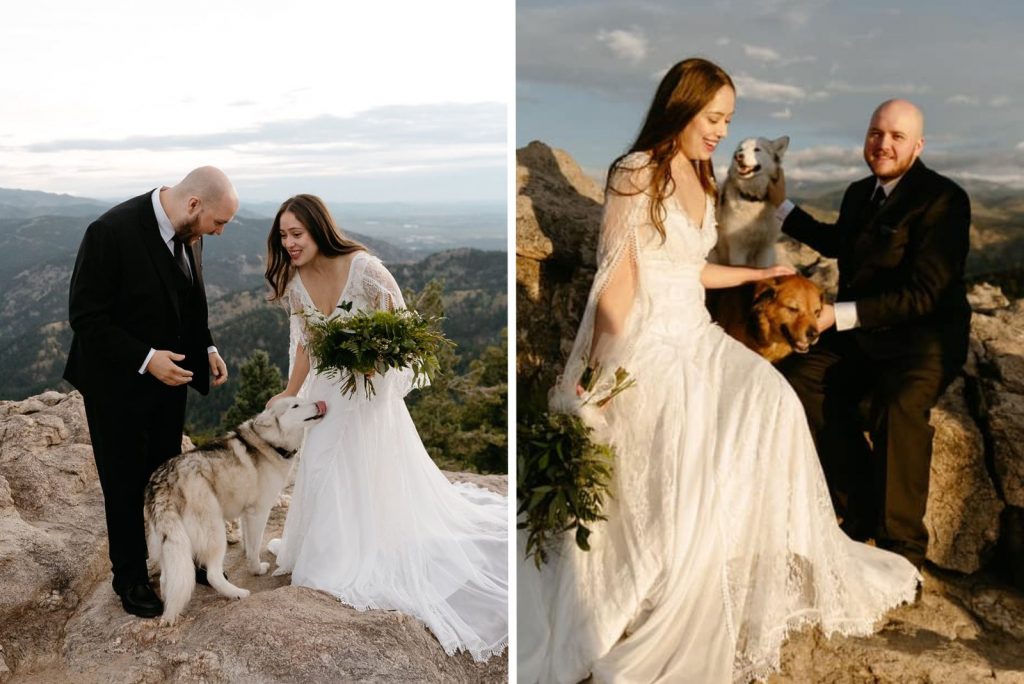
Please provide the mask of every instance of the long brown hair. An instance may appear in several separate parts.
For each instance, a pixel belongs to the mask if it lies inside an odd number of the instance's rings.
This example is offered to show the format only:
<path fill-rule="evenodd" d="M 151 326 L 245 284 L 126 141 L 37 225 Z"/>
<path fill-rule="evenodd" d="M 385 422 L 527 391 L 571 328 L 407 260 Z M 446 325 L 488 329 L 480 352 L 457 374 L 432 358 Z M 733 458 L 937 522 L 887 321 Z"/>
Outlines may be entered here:
<path fill-rule="evenodd" d="M 345 237 L 337 226 L 327 207 L 319 197 L 308 194 L 300 194 L 286 200 L 278 210 L 267 240 L 267 267 L 264 275 L 272 290 L 269 300 L 273 301 L 282 297 L 295 271 L 288 254 L 285 250 L 279 233 L 282 214 L 290 211 L 300 223 L 308 230 L 319 250 L 325 257 L 336 257 L 362 250 L 367 251 L 366 246 Z"/>
<path fill-rule="evenodd" d="M 651 222 L 664 240 L 665 236 L 664 219 L 665 215 L 664 202 L 676 190 L 670 167 L 673 157 L 680 151 L 679 135 L 695 116 L 708 104 L 722 87 L 727 86 L 735 90 L 732 80 L 725 71 L 710 61 L 699 58 L 690 58 L 676 64 L 670 68 L 660 83 L 649 108 L 645 121 L 636 139 L 627 152 L 613 161 L 609 168 L 606 183 L 606 191 L 628 194 L 613 186 L 611 180 L 626 156 L 637 151 L 649 152 L 651 156 L 648 166 L 651 170 L 649 186 L 638 191 L 651 193 L 650 214 Z M 693 162 L 699 180 L 706 194 L 716 196 L 717 188 L 711 159 Z"/>

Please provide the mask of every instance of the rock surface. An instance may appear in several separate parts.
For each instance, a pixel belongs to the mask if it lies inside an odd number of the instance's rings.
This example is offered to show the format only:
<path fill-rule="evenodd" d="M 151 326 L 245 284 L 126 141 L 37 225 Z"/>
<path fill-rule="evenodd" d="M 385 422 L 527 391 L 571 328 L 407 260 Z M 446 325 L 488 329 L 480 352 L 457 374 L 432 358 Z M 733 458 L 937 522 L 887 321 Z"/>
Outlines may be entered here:
<path fill-rule="evenodd" d="M 288 585 L 289 577 L 249 576 L 238 544 L 229 547 L 225 570 L 235 583 L 254 592 L 247 600 L 229 601 L 207 587 L 197 586 L 184 615 L 173 628 L 158 628 L 156 620 L 144 620 L 125 614 L 110 586 L 103 508 L 80 395 L 50 392 L 18 402 L 0 402 L 0 682 L 235 682 L 406 681 L 501 682 L 508 679 L 507 653 L 480 664 L 464 653 L 449 658 L 431 633 L 419 621 L 391 611 L 359 612 L 318 591 Z M 469 481 L 504 493 L 508 478 L 451 472 L 450 480 Z M 280 536 L 290 497 L 285 493 L 273 511 L 265 539 Z"/>
<path fill-rule="evenodd" d="M 1019 614 L 1024 574 L 1024 300 L 1010 303 L 997 287 L 977 286 L 969 296 L 975 308 L 971 337 L 971 357 L 962 376 L 948 390 L 931 416 L 936 435 L 926 522 L 931 538 L 927 557 L 939 567 L 928 578 L 921 603 L 894 611 L 884 632 L 867 639 L 828 640 L 812 633 L 796 635 L 787 647 L 784 675 L 776 681 L 869 682 L 1024 681 L 1024 656 L 999 655 L 1006 649 L 1024 655 L 1024 640 L 1010 620 L 982 616 Z M 566 153 L 535 141 L 517 152 L 517 369 L 519 397 L 542 398 L 562 366 L 578 324 L 595 269 L 593 251 L 600 225 L 601 192 Z M 794 265 L 832 292 L 838 275 L 834 263 L 789 240 L 782 240 L 777 249 L 780 260 Z M 1017 590 L 1000 581 L 1017 581 Z"/>

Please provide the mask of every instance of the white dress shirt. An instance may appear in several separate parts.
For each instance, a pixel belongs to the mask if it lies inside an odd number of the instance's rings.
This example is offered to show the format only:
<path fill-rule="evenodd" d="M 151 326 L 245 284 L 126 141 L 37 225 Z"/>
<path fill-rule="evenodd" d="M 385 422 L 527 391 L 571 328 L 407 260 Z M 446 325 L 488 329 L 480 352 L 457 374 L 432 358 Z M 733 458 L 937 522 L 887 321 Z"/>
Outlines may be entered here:
<path fill-rule="evenodd" d="M 837 331 L 842 331 L 859 327 L 860 324 L 855 301 L 834 302 L 835 324 Z M 796 206 L 790 199 L 786 199 L 776 209 L 775 216 L 781 225 Z M 876 178 L 875 189 L 881 187 L 887 199 L 902 177 L 902 176 L 884 183 Z"/>
<path fill-rule="evenodd" d="M 161 190 L 166 189 L 162 187 L 154 190 L 151 197 L 153 208 L 160 233 L 173 258 L 174 250 L 174 244 L 173 240 L 176 234 L 171 221 L 163 207 L 160 198 Z M 150 361 L 155 353 L 155 349 L 151 348 L 138 372 L 144 374 Z M 208 348 L 208 354 L 216 353 L 218 351 L 214 345 Z M 185 263 L 191 275 L 191 264 L 186 255 Z"/>

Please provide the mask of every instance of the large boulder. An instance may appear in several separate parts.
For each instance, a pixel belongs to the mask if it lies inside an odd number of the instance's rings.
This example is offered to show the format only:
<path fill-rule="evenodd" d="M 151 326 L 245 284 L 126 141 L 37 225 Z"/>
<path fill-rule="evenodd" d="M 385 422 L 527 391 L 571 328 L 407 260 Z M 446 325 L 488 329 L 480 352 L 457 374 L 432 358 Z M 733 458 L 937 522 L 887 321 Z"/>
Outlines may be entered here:
<path fill-rule="evenodd" d="M 0 402 L 0 602 L 0 682 L 165 682 L 419 681 L 500 682 L 508 679 L 507 653 L 478 664 L 467 654 L 448 656 L 428 629 L 415 619 L 390 611 L 356 611 L 323 592 L 289 586 L 289 577 L 249 576 L 239 544 L 230 545 L 225 564 L 229 578 L 254 593 L 243 601 L 229 601 L 207 587 L 198 586 L 182 617 L 173 628 L 159 628 L 157 620 L 142 620 L 125 613 L 111 587 L 103 507 L 80 395 L 51 392 L 19 402 Z M 448 472 L 450 480 L 468 482 L 505 493 L 508 477 Z M 265 539 L 281 535 L 290 497 L 286 492 L 273 510 Z"/>
<path fill-rule="evenodd" d="M 595 269 L 598 230 L 603 202 L 603 190 L 586 175 L 569 155 L 537 141 L 517 151 L 516 286 L 517 344 L 516 365 L 520 400 L 529 400 L 534 390 L 541 393 L 552 383 L 570 346 L 584 308 Z"/>

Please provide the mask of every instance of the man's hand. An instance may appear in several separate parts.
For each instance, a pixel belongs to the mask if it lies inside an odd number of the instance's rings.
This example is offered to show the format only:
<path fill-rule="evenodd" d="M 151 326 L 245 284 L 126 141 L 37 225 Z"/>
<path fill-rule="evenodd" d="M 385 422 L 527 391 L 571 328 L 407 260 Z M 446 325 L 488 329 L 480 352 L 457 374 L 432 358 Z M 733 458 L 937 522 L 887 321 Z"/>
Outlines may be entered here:
<path fill-rule="evenodd" d="M 778 176 L 774 181 L 769 184 L 766 199 L 773 207 L 779 207 L 786 198 L 786 184 L 782 168 L 778 168 Z"/>
<path fill-rule="evenodd" d="M 226 364 L 218 352 L 210 352 L 208 356 L 210 371 L 213 380 L 210 384 L 215 387 L 222 385 L 228 380 L 228 372 Z"/>
<path fill-rule="evenodd" d="M 192 380 L 193 373 L 179 366 L 174 362 L 185 360 L 185 355 L 166 350 L 155 350 L 145 370 L 162 383 L 171 386 L 177 386 L 185 384 Z"/>
<path fill-rule="evenodd" d="M 836 324 L 834 305 L 829 304 L 825 304 L 817 320 L 818 329 L 819 333 L 822 333 Z"/>

